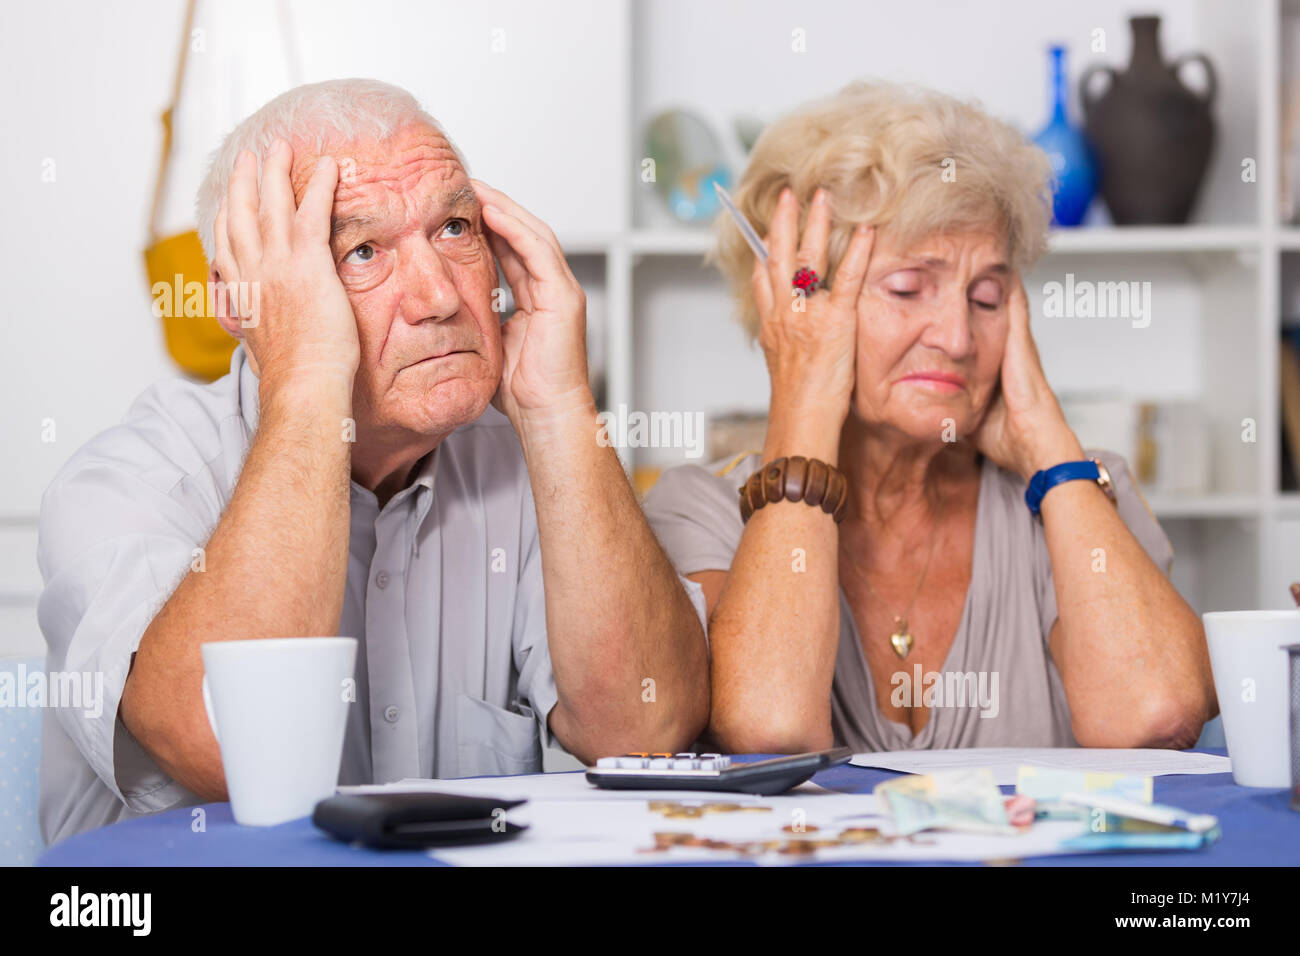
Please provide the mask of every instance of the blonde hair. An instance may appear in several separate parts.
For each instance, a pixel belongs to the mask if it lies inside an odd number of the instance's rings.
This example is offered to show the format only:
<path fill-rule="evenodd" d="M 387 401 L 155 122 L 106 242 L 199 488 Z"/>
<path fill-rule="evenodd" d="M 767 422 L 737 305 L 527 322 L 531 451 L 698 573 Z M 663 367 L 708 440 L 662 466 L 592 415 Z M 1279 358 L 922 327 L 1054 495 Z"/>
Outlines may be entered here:
<path fill-rule="evenodd" d="M 1051 215 L 1051 167 L 1047 156 L 1012 127 L 971 104 L 940 93 L 888 83 L 858 81 L 831 97 L 808 104 L 769 125 L 758 139 L 733 199 L 761 236 L 765 237 L 782 188 L 791 187 L 800 203 L 800 231 L 817 187 L 828 190 L 832 215 L 826 279 L 831 282 L 857 223 L 871 223 L 904 247 L 933 234 L 991 230 L 1003 236 L 1010 265 L 1017 270 L 1029 267 L 1044 252 Z M 742 324 L 753 339 L 760 322 L 750 286 L 754 255 L 726 213 L 717 219 L 718 243 L 714 258 L 730 284 Z"/>

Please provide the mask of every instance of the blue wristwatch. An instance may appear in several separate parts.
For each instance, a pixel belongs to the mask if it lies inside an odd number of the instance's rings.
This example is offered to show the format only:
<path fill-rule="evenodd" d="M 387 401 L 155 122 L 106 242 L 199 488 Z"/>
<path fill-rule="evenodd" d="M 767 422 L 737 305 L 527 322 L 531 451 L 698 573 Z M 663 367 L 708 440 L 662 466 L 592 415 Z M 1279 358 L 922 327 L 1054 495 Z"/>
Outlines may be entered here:
<path fill-rule="evenodd" d="M 1025 501 L 1032 515 L 1041 520 L 1040 504 L 1047 491 L 1059 484 L 1070 480 L 1083 479 L 1096 481 L 1111 501 L 1115 502 L 1116 498 L 1111 478 L 1105 466 L 1095 458 L 1082 461 L 1066 462 L 1038 472 L 1030 479 L 1025 494 Z"/>

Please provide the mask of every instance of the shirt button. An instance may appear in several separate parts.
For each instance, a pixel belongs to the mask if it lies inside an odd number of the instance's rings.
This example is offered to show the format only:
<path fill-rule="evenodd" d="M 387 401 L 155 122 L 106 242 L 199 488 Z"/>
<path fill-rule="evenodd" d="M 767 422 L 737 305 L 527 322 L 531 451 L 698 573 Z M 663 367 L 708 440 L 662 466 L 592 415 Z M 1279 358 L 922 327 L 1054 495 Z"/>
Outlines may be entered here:
<path fill-rule="evenodd" d="M 399 711 L 398 707 L 394 705 L 390 705 L 385 709 L 384 714 L 385 720 L 391 723 L 395 723 L 398 719 L 399 715 Z"/>
<path fill-rule="evenodd" d="M 381 571 L 376 575 L 375 582 L 378 588 L 385 589 L 389 581 L 389 576 L 385 571 Z"/>

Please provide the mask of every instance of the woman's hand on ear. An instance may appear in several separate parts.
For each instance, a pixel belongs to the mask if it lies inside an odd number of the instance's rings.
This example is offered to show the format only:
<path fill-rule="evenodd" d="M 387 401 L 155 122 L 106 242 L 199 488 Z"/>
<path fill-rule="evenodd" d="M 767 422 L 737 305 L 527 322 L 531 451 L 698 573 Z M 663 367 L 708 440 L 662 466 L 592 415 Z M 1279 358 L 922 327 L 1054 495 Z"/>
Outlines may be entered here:
<path fill-rule="evenodd" d="M 759 318 L 758 341 L 764 352 L 771 382 L 771 401 L 764 461 L 787 454 L 816 457 L 833 464 L 837 456 L 840 432 L 846 419 L 855 382 L 857 305 L 871 258 L 875 230 L 859 225 L 837 269 L 833 288 L 801 293 L 792 283 L 798 268 L 814 269 L 820 279 L 826 277 L 831 216 L 829 194 L 820 188 L 814 196 L 801 237 L 798 233 L 799 206 L 788 186 L 781 194 L 768 234 L 769 258 L 767 264 L 755 260 L 751 283 Z"/>
<path fill-rule="evenodd" d="M 1027 481 L 1038 471 L 1066 461 L 1081 460 L 1084 456 L 1081 446 L 1066 421 L 1057 399 L 1047 382 L 1030 328 L 1028 299 L 1022 282 L 1016 278 L 1008 301 L 1009 329 L 1000 374 L 1000 381 L 986 415 L 973 437 L 977 448 L 1001 467 L 1019 474 Z"/>

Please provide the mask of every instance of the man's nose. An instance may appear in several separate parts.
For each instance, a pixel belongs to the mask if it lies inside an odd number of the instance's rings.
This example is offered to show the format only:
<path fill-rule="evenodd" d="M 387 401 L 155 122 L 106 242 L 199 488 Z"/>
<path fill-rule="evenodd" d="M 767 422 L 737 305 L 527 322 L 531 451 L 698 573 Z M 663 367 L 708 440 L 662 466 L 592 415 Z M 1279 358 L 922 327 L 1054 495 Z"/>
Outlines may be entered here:
<path fill-rule="evenodd" d="M 427 320 L 441 321 L 453 316 L 461 308 L 461 300 L 455 284 L 452 267 L 427 239 L 416 238 L 400 247 L 398 261 L 398 278 L 402 296 L 400 311 L 402 319 L 412 325 Z"/>

